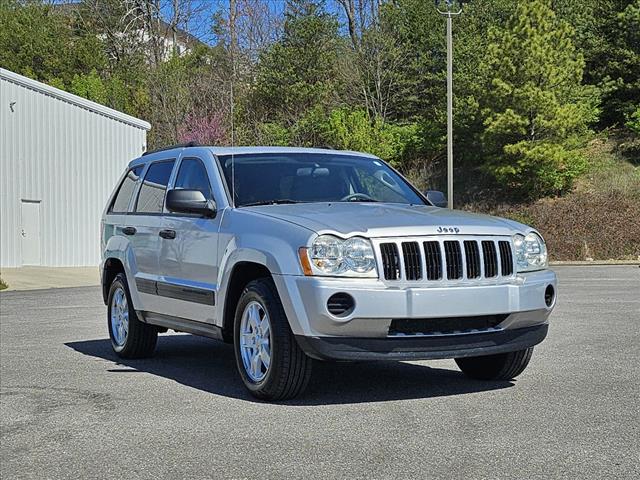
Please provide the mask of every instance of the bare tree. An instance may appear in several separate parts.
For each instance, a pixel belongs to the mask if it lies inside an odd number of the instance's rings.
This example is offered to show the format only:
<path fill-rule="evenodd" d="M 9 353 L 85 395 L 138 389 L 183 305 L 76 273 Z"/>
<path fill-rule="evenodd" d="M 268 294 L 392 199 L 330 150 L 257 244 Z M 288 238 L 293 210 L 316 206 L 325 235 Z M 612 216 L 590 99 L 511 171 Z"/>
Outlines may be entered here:
<path fill-rule="evenodd" d="M 363 25 L 363 8 L 362 10 L 363 0 L 359 0 L 359 4 L 360 32 L 357 31 L 356 22 L 356 10 L 355 6 L 356 0 L 338 0 L 338 3 L 342 6 L 347 19 L 347 23 L 350 37 L 354 48 L 358 50 L 360 41 L 359 35 L 362 31 Z"/>
<path fill-rule="evenodd" d="M 245 61 L 256 62 L 259 54 L 276 40 L 282 25 L 282 15 L 274 9 L 274 3 L 263 0 L 217 0 L 216 6 L 214 10 L 217 18 L 216 28 L 218 41 L 226 45 Z"/>
<path fill-rule="evenodd" d="M 80 4 L 67 4 L 75 9 L 82 25 L 89 30 L 97 31 L 105 46 L 108 55 L 118 63 L 127 57 L 143 52 L 143 46 L 139 40 L 140 31 L 143 24 L 143 17 L 138 0 L 85 0 Z"/>
<path fill-rule="evenodd" d="M 386 120 L 389 113 L 389 107 L 397 87 L 398 79 L 397 71 L 404 60 L 404 52 L 397 46 L 395 37 L 380 20 L 380 9 L 382 5 L 382 0 L 335 0 L 342 8 L 347 24 L 356 62 L 345 66 L 344 71 L 356 79 L 352 80 L 357 87 L 357 94 L 354 100 L 358 103 L 363 103 L 370 115 Z"/>

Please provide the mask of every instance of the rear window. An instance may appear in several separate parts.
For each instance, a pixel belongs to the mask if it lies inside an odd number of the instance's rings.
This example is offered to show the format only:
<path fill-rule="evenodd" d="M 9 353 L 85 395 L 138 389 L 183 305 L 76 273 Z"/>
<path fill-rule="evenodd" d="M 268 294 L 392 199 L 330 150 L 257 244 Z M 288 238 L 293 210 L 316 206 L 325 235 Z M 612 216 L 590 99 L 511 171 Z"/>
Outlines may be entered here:
<path fill-rule="evenodd" d="M 143 169 L 143 165 L 132 168 L 127 173 L 120 186 L 110 209 L 110 213 L 126 213 L 137 182 Z"/>
<path fill-rule="evenodd" d="M 170 178 L 174 163 L 174 160 L 158 162 L 151 164 L 146 174 L 139 192 L 136 208 L 136 212 L 147 213 L 161 213 L 163 209 L 165 193 Z"/>

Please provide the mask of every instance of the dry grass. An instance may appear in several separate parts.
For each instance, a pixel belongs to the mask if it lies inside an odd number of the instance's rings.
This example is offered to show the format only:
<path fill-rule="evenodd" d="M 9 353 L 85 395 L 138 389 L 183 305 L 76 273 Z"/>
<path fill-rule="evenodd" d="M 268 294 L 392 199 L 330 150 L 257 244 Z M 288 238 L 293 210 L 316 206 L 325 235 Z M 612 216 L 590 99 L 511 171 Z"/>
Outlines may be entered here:
<path fill-rule="evenodd" d="M 592 141 L 587 149 L 587 154 L 592 161 L 588 172 L 576 182 L 575 192 L 592 194 L 605 193 L 620 193 L 625 196 L 640 198 L 640 157 L 627 157 L 619 154 L 618 141 L 600 138 Z"/>
<path fill-rule="evenodd" d="M 8 288 L 8 286 L 2 279 L 1 277 L 0 279 L 0 290 L 4 290 L 4 289 Z"/>
<path fill-rule="evenodd" d="M 502 215 L 533 226 L 541 232 L 547 241 L 551 260 L 640 260 L 640 197 L 627 196 L 620 192 L 604 193 L 580 193 L 576 192 L 562 198 L 542 200 L 528 206 L 496 212 Z"/>

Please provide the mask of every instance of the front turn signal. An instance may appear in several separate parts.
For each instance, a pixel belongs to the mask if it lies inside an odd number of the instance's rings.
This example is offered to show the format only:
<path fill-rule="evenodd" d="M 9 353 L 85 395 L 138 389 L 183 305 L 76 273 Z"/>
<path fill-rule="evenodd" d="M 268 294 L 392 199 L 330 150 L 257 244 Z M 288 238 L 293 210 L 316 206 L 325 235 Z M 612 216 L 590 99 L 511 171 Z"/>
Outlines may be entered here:
<path fill-rule="evenodd" d="M 307 252 L 307 247 L 300 247 L 298 251 L 300 263 L 305 276 L 312 276 L 313 274 L 312 268 L 310 262 Z"/>

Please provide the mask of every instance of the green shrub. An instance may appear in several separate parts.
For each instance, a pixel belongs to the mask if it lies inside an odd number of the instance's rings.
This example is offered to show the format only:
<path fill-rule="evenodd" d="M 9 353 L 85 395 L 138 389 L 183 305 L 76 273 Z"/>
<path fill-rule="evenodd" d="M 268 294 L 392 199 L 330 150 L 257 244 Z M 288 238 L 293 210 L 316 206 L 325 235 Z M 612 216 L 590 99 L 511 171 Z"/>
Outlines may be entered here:
<path fill-rule="evenodd" d="M 70 88 L 70 92 L 95 102 L 102 104 L 106 104 L 108 95 L 107 88 L 95 69 L 94 69 L 88 74 L 75 74 L 72 79 Z"/>
<path fill-rule="evenodd" d="M 414 124 L 393 124 L 384 122 L 381 118 L 371 119 L 365 110 L 359 109 L 342 108 L 333 110 L 329 115 L 324 126 L 323 136 L 327 143 L 335 148 L 366 152 L 375 155 L 396 165 L 400 163 L 403 157 L 415 144 L 418 138 L 418 126 Z"/>
<path fill-rule="evenodd" d="M 275 146 L 288 146 L 290 143 L 290 131 L 285 127 L 275 122 L 261 123 L 259 126 L 260 143 L 264 145 Z"/>
<path fill-rule="evenodd" d="M 639 105 L 633 113 L 629 115 L 627 120 L 626 125 L 630 130 L 640 135 L 640 107 Z"/>
<path fill-rule="evenodd" d="M 498 181 L 516 190 L 527 192 L 528 196 L 535 197 L 566 192 L 572 185 L 574 180 L 586 170 L 587 162 L 580 150 L 570 150 L 559 144 L 547 143 L 533 143 L 525 141 L 503 147 L 505 154 L 498 162 L 490 163 L 489 167 Z"/>

